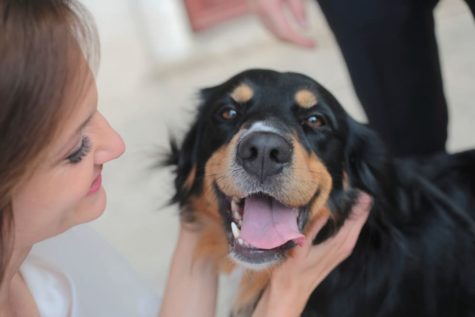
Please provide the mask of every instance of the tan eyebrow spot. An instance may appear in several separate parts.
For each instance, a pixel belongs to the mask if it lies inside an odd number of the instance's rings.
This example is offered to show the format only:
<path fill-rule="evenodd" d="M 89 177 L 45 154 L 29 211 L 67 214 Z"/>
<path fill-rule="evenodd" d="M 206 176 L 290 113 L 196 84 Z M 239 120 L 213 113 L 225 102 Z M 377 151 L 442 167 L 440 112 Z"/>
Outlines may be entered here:
<path fill-rule="evenodd" d="M 317 103 L 317 99 L 316 95 L 312 92 L 306 89 L 301 89 L 296 93 L 294 98 L 298 106 L 299 106 L 306 109 L 316 105 Z"/>
<path fill-rule="evenodd" d="M 231 94 L 231 97 L 235 102 L 242 103 L 248 102 L 252 98 L 254 93 L 251 87 L 244 83 L 242 83 L 234 89 Z"/>

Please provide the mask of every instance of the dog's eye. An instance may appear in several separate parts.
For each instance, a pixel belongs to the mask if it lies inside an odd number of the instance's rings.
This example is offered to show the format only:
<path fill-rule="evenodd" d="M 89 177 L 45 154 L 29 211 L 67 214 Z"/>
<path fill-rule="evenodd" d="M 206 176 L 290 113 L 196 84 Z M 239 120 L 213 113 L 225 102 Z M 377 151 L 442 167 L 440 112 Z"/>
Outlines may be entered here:
<path fill-rule="evenodd" d="M 303 120 L 302 124 L 311 128 L 315 129 L 321 127 L 325 125 L 325 121 L 323 117 L 320 115 L 311 115 Z"/>
<path fill-rule="evenodd" d="M 236 119 L 238 115 L 238 113 L 236 109 L 229 107 L 224 109 L 220 112 L 220 114 L 221 118 L 225 120 L 230 121 Z"/>

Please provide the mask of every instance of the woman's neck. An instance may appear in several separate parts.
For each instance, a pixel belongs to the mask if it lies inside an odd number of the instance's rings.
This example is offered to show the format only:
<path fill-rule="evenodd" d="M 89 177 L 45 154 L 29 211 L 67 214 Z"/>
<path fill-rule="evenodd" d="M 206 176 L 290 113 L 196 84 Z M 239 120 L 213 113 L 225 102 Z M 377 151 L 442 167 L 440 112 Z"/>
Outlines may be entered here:
<path fill-rule="evenodd" d="M 31 245 L 30 247 L 20 248 L 14 248 L 8 265 L 6 269 L 2 284 L 0 286 L 0 317 L 13 316 L 20 316 L 19 309 L 23 312 L 26 309 L 34 305 L 33 299 L 28 291 L 25 283 L 20 273 L 20 267 L 28 255 L 31 249 Z M 24 301 L 28 296 L 31 298 L 30 303 Z M 35 316 L 35 314 L 28 314 L 28 316 Z M 26 316 L 23 313 L 22 316 Z"/>

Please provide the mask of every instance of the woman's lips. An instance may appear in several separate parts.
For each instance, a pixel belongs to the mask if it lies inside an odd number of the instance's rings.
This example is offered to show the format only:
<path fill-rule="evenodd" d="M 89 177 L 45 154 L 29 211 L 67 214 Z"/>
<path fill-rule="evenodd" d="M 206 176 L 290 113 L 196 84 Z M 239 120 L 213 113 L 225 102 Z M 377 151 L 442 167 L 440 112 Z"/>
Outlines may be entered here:
<path fill-rule="evenodd" d="M 95 179 L 92 184 L 88 193 L 86 194 L 89 195 L 96 193 L 101 187 L 102 183 L 102 177 L 100 173 Z"/>

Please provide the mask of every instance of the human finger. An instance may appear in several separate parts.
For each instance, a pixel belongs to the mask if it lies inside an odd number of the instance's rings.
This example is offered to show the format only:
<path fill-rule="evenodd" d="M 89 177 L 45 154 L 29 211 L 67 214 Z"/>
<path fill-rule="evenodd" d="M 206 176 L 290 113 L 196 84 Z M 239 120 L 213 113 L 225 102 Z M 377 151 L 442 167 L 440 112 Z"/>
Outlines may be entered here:
<path fill-rule="evenodd" d="M 305 11 L 305 7 L 304 2 L 303 0 L 287 0 L 288 6 L 290 11 L 293 15 L 294 16 L 296 21 L 299 25 L 299 26 L 303 28 L 307 28 L 308 26 L 307 19 Z"/>
<path fill-rule="evenodd" d="M 346 239 L 351 238 L 358 236 L 362 228 L 366 221 L 370 211 L 372 204 L 372 199 L 370 195 L 362 191 L 360 191 L 356 202 L 353 206 L 351 212 L 349 216 L 346 220 L 341 229 L 347 235 L 343 235 Z"/>
<path fill-rule="evenodd" d="M 303 245 L 294 249 L 290 252 L 291 258 L 296 259 L 300 259 L 298 258 L 305 257 L 309 253 L 312 247 L 313 241 L 318 233 L 321 229 L 326 223 L 328 219 L 329 215 L 328 214 L 320 216 L 310 224 L 310 227 L 306 235 Z"/>
<path fill-rule="evenodd" d="M 282 40 L 299 45 L 304 47 L 311 48 L 315 46 L 315 41 L 309 37 L 304 36 L 294 29 L 286 18 L 275 21 L 276 35 Z"/>
<path fill-rule="evenodd" d="M 310 245 L 325 224 L 327 223 L 329 216 L 329 214 L 319 216 L 312 224 L 311 222 L 309 229 L 307 233 L 307 237 L 306 241 L 310 241 Z"/>
<path fill-rule="evenodd" d="M 342 244 L 342 251 L 349 256 L 357 242 L 359 235 L 369 215 L 370 210 L 372 206 L 372 198 L 367 193 L 361 192 L 358 198 L 357 202 L 353 208 L 349 218 L 346 222 L 343 227 L 346 225 L 350 228 L 346 237 Z"/>
<path fill-rule="evenodd" d="M 310 252 L 310 256 L 317 258 L 321 256 L 323 250 L 331 249 L 335 250 L 334 256 L 342 260 L 350 255 L 356 243 L 362 228 L 367 220 L 372 203 L 372 198 L 366 192 L 360 192 L 357 200 L 348 218 L 335 236 L 330 238 L 313 248 Z"/>
<path fill-rule="evenodd" d="M 255 6 L 255 10 L 257 14 L 266 28 L 278 38 L 281 40 L 305 47 L 309 47 L 310 48 L 316 46 L 313 40 L 302 35 L 293 28 L 289 22 L 289 19 L 285 12 L 285 8 L 287 4 L 282 1 L 270 0 L 262 0 L 260 1 L 256 1 Z M 300 19 L 295 17 L 293 18 Z"/>

